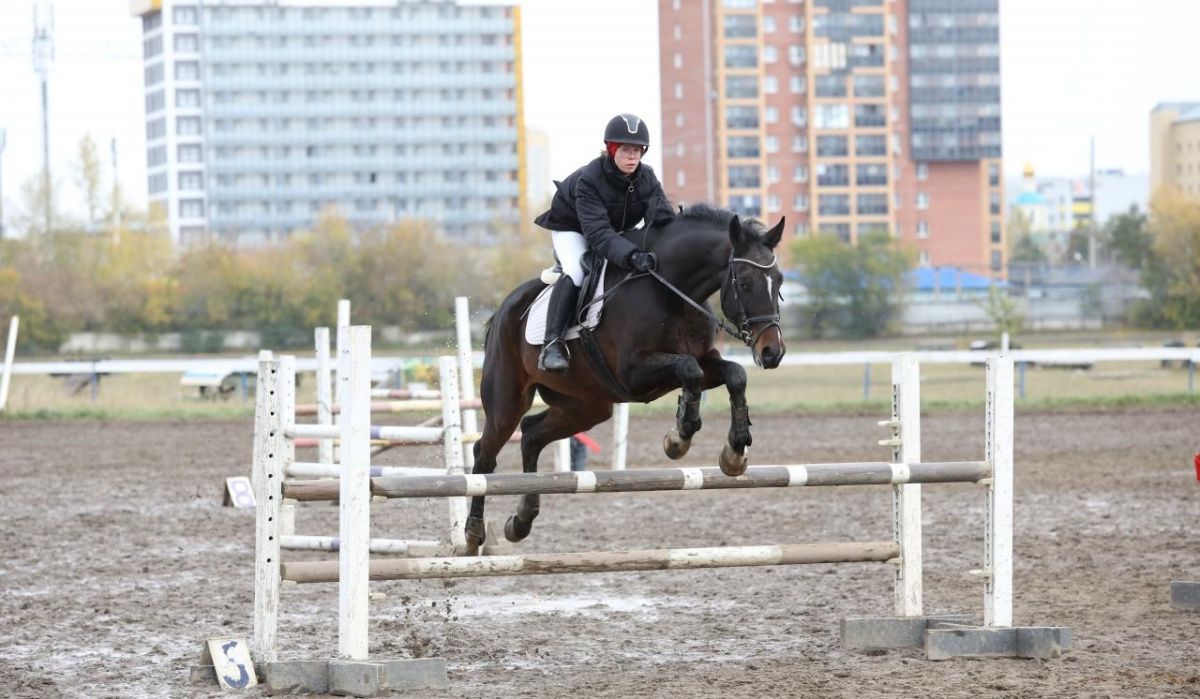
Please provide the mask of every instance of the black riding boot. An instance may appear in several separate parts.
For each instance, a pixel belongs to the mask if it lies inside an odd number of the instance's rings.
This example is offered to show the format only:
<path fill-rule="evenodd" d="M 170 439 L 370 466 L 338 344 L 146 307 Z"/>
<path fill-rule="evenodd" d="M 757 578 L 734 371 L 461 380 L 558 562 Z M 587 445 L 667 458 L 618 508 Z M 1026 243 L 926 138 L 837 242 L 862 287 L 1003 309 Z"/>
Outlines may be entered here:
<path fill-rule="evenodd" d="M 563 334 L 567 328 L 569 319 L 575 306 L 579 289 L 569 276 L 564 275 L 555 284 L 550 296 L 546 321 L 546 333 L 538 364 L 539 371 L 558 373 L 565 373 L 569 367 L 569 352 L 563 339 Z"/>

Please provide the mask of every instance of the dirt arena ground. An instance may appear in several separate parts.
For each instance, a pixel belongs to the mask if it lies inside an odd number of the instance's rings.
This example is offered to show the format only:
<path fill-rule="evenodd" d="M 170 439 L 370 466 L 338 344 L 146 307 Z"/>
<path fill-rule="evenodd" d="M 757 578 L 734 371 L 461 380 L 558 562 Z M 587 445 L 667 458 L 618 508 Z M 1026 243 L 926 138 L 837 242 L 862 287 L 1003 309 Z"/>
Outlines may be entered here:
<path fill-rule="evenodd" d="M 1200 491 L 1189 462 L 1200 445 L 1200 414 L 1182 408 L 1076 414 L 1020 412 L 1017 418 L 1016 622 L 1071 626 L 1075 647 L 1058 660 L 924 661 L 916 650 L 867 653 L 841 649 L 837 628 L 841 617 L 890 613 L 891 575 L 887 565 L 866 564 L 383 583 L 373 586 L 387 598 L 372 601 L 371 654 L 378 657 L 441 656 L 449 661 L 452 689 L 423 696 L 472 697 L 751 697 L 1074 697 L 1200 696 L 1200 614 L 1171 611 L 1167 597 L 1170 579 L 1200 579 Z M 249 473 L 252 424 L 248 421 L 159 423 L 0 422 L 0 534 L 9 545 L 0 568 L 0 697 L 217 697 L 218 689 L 188 685 L 187 672 L 207 636 L 252 634 L 253 513 L 220 506 L 222 478 Z M 519 550 L 552 551 L 883 539 L 889 536 L 888 488 L 842 488 L 547 497 L 532 537 Z M 925 487 L 926 611 L 981 613 L 982 584 L 966 572 L 980 565 L 983 494 L 976 486 Z M 752 462 L 760 464 L 882 459 L 876 414 L 827 416 L 756 416 Z M 283 657 L 317 657 L 335 652 L 336 585 L 316 585 L 284 591 L 280 643 Z M 926 415 L 922 434 L 925 460 L 982 459 L 982 414 L 957 412 Z M 435 533 L 446 505 L 392 501 L 375 506 L 374 534 L 396 538 Z M 631 464 L 665 465 L 659 445 L 670 417 L 633 420 Z M 712 465 L 725 429 L 725 416 L 709 414 L 686 465 Z M 315 503 L 297 513 L 298 533 L 334 534 L 337 508 Z M 489 520 L 500 522 L 514 510 L 515 497 L 489 500 Z M 437 456 L 394 452 L 381 461 L 399 463 Z"/>

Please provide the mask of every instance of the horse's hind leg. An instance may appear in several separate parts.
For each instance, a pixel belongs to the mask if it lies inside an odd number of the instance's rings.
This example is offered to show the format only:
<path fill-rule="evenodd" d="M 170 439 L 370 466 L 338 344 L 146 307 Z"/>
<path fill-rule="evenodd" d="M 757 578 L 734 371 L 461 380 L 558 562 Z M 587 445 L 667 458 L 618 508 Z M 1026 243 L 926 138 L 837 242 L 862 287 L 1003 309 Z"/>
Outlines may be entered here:
<path fill-rule="evenodd" d="M 525 417 L 521 422 L 522 434 L 521 446 L 523 472 L 536 473 L 540 453 L 551 443 L 588 429 L 612 416 L 612 403 L 576 400 L 545 392 L 543 396 L 553 405 L 545 411 Z M 540 495 L 523 495 L 516 513 L 506 521 L 504 529 L 508 541 L 517 542 L 527 537 L 531 531 L 534 520 L 540 512 Z"/>

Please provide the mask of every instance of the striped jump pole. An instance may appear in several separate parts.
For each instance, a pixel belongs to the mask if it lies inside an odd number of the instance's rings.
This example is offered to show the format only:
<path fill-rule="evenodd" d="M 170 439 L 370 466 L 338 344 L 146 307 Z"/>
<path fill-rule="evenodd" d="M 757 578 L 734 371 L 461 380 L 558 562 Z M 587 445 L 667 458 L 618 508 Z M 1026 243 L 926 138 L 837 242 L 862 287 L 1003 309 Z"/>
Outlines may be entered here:
<path fill-rule="evenodd" d="M 694 467 L 616 471 L 591 471 L 560 473 L 506 473 L 482 475 L 377 477 L 370 480 L 370 492 L 373 497 L 396 498 L 430 498 L 493 495 L 575 494 L 661 491 L 941 483 L 977 483 L 992 475 L 987 461 L 904 464 L 885 462 L 839 463 L 749 467 L 743 475 L 735 477 L 725 475 L 716 467 L 698 468 Z M 300 501 L 336 500 L 339 495 L 335 481 L 287 481 L 284 488 L 285 496 Z"/>

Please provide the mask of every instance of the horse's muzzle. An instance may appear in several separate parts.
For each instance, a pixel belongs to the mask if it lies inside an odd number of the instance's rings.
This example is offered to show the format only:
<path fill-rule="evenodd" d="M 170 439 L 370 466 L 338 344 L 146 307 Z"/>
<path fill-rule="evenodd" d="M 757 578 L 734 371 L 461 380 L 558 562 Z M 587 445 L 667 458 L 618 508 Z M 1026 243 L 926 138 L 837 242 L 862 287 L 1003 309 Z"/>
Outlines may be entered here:
<path fill-rule="evenodd" d="M 772 325 L 759 336 L 752 349 L 756 364 L 765 369 L 772 369 L 778 367 L 786 351 L 786 348 L 779 325 Z"/>

